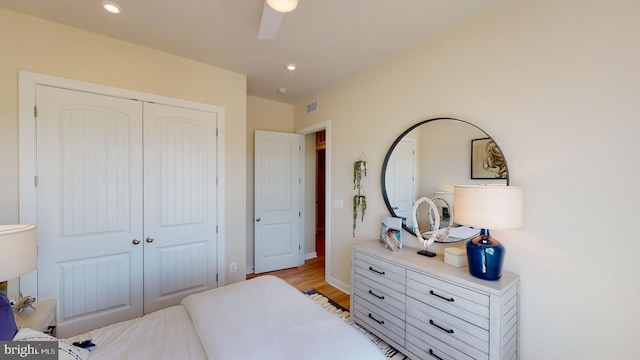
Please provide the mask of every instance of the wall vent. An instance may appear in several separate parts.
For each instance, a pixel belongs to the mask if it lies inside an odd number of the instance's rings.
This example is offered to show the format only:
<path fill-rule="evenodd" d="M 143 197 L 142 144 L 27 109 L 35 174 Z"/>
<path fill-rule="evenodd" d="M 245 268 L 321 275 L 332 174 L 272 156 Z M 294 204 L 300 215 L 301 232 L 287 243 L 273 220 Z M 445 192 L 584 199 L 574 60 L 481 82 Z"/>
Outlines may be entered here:
<path fill-rule="evenodd" d="M 306 113 L 308 114 L 314 112 L 316 112 L 318 109 L 318 100 L 315 100 L 310 103 L 306 105 Z"/>

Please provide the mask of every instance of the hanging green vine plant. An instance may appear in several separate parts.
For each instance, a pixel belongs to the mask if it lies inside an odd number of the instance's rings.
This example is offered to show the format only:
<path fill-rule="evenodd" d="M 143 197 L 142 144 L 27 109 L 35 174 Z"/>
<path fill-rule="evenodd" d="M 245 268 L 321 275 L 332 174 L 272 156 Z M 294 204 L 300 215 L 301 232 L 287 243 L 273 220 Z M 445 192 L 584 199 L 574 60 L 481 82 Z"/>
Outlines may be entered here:
<path fill-rule="evenodd" d="M 366 161 L 362 160 L 357 160 L 359 161 L 354 162 L 354 167 L 353 171 L 354 181 L 353 179 L 354 185 L 354 190 L 357 190 L 359 195 L 360 194 L 362 175 L 366 176 L 367 172 L 367 165 Z"/>
<path fill-rule="evenodd" d="M 355 237 L 355 232 L 358 215 L 358 208 L 362 209 L 361 210 L 360 212 L 361 216 L 361 222 L 363 222 L 366 209 L 366 196 L 364 195 L 355 195 L 353 199 L 353 237 Z"/>
<path fill-rule="evenodd" d="M 366 160 L 363 160 L 364 153 L 363 153 L 360 160 L 354 162 L 353 173 L 354 190 L 356 190 L 353 200 L 353 237 L 355 237 L 356 224 L 358 218 L 358 214 L 360 211 L 360 221 L 363 222 L 366 209 L 366 197 L 363 192 L 362 183 L 362 178 L 367 175 L 367 164 Z"/>

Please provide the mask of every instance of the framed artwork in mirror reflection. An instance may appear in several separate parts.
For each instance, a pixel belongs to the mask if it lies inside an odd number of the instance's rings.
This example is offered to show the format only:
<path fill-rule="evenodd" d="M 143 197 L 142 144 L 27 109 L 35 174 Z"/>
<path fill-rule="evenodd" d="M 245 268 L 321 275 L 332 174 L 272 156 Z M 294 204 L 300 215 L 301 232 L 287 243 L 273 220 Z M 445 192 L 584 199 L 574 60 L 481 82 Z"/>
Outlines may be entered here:
<path fill-rule="evenodd" d="M 471 139 L 471 179 L 507 179 L 507 174 L 506 163 L 501 150 L 492 138 Z"/>

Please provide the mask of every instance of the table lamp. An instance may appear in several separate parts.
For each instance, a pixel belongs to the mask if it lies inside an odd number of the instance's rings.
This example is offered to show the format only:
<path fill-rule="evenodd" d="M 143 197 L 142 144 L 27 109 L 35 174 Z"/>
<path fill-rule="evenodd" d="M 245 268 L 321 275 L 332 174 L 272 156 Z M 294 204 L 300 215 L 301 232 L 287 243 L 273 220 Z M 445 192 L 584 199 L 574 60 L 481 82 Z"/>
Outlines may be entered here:
<path fill-rule="evenodd" d="M 503 246 L 494 238 L 490 236 L 489 229 L 514 229 L 522 226 L 522 214 L 523 192 L 520 187 L 501 185 L 454 185 L 455 208 L 454 219 L 455 223 L 481 229 L 480 235 L 468 241 L 466 245 L 468 264 L 471 275 L 486 280 L 498 280 L 501 276 L 505 250 Z"/>
<path fill-rule="evenodd" d="M 35 270 L 37 266 L 37 248 L 36 225 L 18 224 L 20 225 L 0 225 L 0 281 L 10 280 Z M 5 295 L 0 293 L 3 298 Z"/>

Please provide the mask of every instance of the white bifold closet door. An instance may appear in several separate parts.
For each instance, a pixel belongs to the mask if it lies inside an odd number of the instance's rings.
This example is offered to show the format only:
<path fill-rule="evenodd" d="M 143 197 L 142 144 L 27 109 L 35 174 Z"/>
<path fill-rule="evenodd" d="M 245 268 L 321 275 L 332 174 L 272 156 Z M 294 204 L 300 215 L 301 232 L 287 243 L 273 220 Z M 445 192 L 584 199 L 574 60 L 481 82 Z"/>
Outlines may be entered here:
<path fill-rule="evenodd" d="M 209 287 L 216 287 L 217 260 L 216 228 L 217 222 L 216 205 L 217 201 L 216 180 L 217 167 L 216 160 L 216 118 L 214 113 L 157 104 L 144 103 L 144 206 L 144 312 L 148 313 L 180 302 L 185 295 L 205 290 Z"/>
<path fill-rule="evenodd" d="M 46 86 L 37 86 L 37 152 L 38 294 L 41 299 L 57 298 L 59 336 L 66 337 L 121 320 L 129 319 L 177 303 L 186 295 L 217 286 L 216 275 L 216 114 L 212 113 Z"/>

